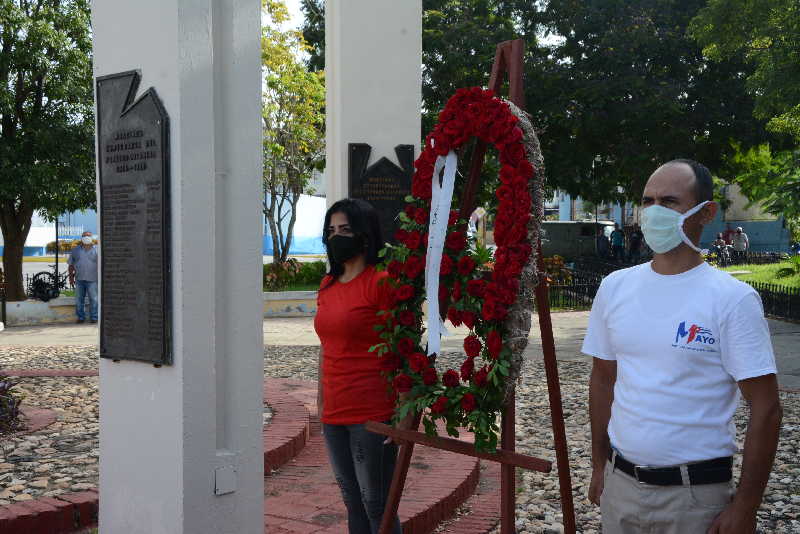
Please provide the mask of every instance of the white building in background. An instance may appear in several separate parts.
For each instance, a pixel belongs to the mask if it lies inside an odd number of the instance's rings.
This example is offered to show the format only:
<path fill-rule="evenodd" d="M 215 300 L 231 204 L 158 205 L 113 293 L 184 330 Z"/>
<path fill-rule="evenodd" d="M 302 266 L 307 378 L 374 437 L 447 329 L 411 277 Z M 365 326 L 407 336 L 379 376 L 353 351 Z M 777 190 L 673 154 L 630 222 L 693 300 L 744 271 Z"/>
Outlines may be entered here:
<path fill-rule="evenodd" d="M 56 226 L 54 222 L 49 222 L 38 212 L 33 215 L 29 232 L 23 251 L 23 256 L 41 256 L 46 255 L 46 244 L 56 241 Z M 64 214 L 59 217 L 58 234 L 59 240 L 79 238 L 84 231 L 91 231 L 93 235 L 97 235 L 98 222 L 96 212 L 92 210 L 88 210 Z M 0 232 L 0 254 L 2 254 L 4 243 L 2 235 Z"/>

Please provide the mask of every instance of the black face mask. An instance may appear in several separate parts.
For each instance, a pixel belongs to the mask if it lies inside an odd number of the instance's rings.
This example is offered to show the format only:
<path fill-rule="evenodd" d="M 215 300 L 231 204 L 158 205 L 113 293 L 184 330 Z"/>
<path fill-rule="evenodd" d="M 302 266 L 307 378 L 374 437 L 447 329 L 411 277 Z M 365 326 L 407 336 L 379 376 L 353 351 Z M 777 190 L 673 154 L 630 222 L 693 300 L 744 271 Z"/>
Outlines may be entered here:
<path fill-rule="evenodd" d="M 342 264 L 351 259 L 364 252 L 364 239 L 360 236 L 351 236 L 335 235 L 327 240 L 327 246 L 335 263 Z"/>

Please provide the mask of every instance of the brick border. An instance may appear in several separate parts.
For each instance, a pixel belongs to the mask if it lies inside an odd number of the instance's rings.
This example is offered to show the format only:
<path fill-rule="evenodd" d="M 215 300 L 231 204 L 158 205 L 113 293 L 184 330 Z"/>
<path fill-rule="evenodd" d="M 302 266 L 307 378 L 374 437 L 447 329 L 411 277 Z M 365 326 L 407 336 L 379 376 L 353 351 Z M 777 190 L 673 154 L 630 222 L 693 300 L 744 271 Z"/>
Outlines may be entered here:
<path fill-rule="evenodd" d="M 264 427 L 263 435 L 264 447 L 264 471 L 266 475 L 279 468 L 297 456 L 307 443 L 311 435 L 311 426 L 310 415 L 304 404 L 288 394 L 289 389 L 284 382 L 278 379 L 265 380 L 264 389 L 264 399 L 273 411 L 273 417 L 268 426 Z"/>
<path fill-rule="evenodd" d="M 98 520 L 98 510 L 99 496 L 95 490 L 66 494 L 53 497 L 43 497 L 28 501 L 24 501 L 0 508 L 0 532 L 24 532 L 28 534 L 41 533 L 56 534 L 73 532 L 75 530 L 95 526 Z"/>

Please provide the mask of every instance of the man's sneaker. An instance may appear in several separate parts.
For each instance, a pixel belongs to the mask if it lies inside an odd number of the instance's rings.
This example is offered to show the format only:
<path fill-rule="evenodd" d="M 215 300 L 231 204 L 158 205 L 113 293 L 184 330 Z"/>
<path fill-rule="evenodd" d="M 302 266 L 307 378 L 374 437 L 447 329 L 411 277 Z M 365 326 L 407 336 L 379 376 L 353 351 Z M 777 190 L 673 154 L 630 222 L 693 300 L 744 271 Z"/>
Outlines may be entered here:
<path fill-rule="evenodd" d="M 77 319 L 76 323 L 80 324 L 85 322 L 85 319 Z"/>

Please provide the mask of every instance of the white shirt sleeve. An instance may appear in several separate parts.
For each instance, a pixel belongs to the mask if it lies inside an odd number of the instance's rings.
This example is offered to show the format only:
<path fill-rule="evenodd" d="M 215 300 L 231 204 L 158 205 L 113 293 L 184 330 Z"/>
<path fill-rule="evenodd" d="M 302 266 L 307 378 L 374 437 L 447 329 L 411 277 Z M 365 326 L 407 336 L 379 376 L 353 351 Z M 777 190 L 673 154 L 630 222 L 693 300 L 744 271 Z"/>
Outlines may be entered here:
<path fill-rule="evenodd" d="M 755 291 L 751 291 L 733 305 L 728 315 L 721 325 L 721 355 L 723 367 L 737 382 L 746 379 L 771 374 L 777 374 L 776 365 L 768 325 L 764 315 L 761 299 Z"/>
<path fill-rule="evenodd" d="M 584 339 L 581 351 L 585 354 L 605 360 L 616 360 L 609 336 L 608 326 L 606 322 L 605 312 L 606 302 L 605 278 L 599 288 L 594 300 L 590 314 L 588 327 L 586 335 Z"/>

